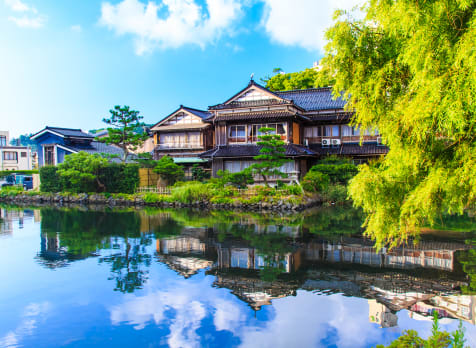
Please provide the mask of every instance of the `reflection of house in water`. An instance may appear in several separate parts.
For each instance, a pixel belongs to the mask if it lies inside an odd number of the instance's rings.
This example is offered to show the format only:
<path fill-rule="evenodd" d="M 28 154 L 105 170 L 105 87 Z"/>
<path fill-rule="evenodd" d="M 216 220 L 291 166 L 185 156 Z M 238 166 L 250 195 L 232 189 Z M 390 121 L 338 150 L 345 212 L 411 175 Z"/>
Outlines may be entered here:
<path fill-rule="evenodd" d="M 18 227 L 22 229 L 25 221 L 32 220 L 37 221 L 36 218 L 37 215 L 34 210 L 15 210 L 0 208 L 0 234 L 13 234 L 13 229 L 14 223 L 18 223 Z"/>
<path fill-rule="evenodd" d="M 411 316 L 420 315 L 418 319 L 432 320 L 434 312 L 438 313 L 439 318 L 455 318 L 467 321 L 474 325 L 476 324 L 476 296 L 472 295 L 451 295 L 447 296 L 434 296 L 425 302 L 418 302 L 410 306 Z"/>
<path fill-rule="evenodd" d="M 187 229 L 187 233 L 192 235 L 184 235 L 174 238 L 167 238 L 157 239 L 156 244 L 156 250 L 160 261 L 166 264 L 170 268 L 187 278 L 195 274 L 201 269 L 212 267 L 214 257 L 213 248 L 210 248 L 208 243 L 200 240 L 206 238 L 207 233 L 206 229 Z"/>
<path fill-rule="evenodd" d="M 373 300 L 368 300 L 369 308 L 369 321 L 373 323 L 380 325 L 380 327 L 385 328 L 397 326 L 398 320 L 397 315 L 384 305 L 372 299 Z"/>
<path fill-rule="evenodd" d="M 370 242 L 355 238 L 344 238 L 337 242 L 332 242 L 324 241 L 317 243 L 308 243 L 304 247 L 305 258 L 309 261 L 322 261 L 334 263 L 349 263 L 388 268 L 410 269 L 419 267 L 437 269 L 451 271 L 454 269 L 454 256 L 456 251 L 469 248 L 468 246 L 460 243 L 426 241 L 422 241 L 417 245 L 407 245 L 388 250 L 384 248 L 377 252 Z"/>
<path fill-rule="evenodd" d="M 85 255 L 69 253 L 67 248 L 61 246 L 60 241 L 60 233 L 52 233 L 50 232 L 46 233 L 42 232 L 41 235 L 40 252 L 38 253 L 36 258 L 38 262 L 48 268 L 58 268 L 67 266 L 70 262 L 85 259 L 91 256 L 96 256 L 92 254 Z"/>

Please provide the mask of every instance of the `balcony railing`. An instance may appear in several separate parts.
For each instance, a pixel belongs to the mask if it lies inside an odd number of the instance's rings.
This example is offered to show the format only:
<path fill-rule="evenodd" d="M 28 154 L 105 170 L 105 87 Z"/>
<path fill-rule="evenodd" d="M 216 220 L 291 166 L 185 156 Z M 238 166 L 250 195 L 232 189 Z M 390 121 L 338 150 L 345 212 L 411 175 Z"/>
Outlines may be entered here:
<path fill-rule="evenodd" d="M 203 148 L 203 144 L 199 142 L 194 142 L 190 143 L 162 143 L 157 146 L 157 149 L 198 149 Z"/>
<path fill-rule="evenodd" d="M 360 142 L 361 137 L 359 136 L 321 136 L 317 137 L 304 137 L 304 139 L 308 141 L 309 144 L 318 144 L 322 143 L 322 139 L 340 139 L 342 143 L 351 143 Z M 377 141 L 378 136 L 363 135 L 363 142 L 372 141 Z"/>

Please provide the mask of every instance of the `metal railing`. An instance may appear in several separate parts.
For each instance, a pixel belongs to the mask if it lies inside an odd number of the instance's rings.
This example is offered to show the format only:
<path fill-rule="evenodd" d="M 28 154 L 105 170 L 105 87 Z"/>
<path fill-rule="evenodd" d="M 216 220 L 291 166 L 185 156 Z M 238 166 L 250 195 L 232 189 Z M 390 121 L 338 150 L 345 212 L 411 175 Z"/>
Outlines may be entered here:
<path fill-rule="evenodd" d="M 171 193 L 171 188 L 169 187 L 156 187 L 150 186 L 152 187 L 140 187 L 136 189 L 136 192 L 139 193 L 154 193 L 166 195 L 170 195 Z"/>

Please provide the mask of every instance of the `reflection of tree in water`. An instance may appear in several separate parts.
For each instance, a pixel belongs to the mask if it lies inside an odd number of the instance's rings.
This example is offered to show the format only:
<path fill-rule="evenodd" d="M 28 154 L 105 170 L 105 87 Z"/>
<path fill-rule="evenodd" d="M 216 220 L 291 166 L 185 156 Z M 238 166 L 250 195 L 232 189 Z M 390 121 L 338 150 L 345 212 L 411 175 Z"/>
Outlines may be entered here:
<path fill-rule="evenodd" d="M 362 224 L 364 221 L 364 217 L 361 210 L 353 208 L 352 206 L 345 205 L 343 206 L 321 208 L 313 210 L 314 214 L 309 214 L 304 217 L 303 228 L 307 230 L 311 233 L 322 237 L 331 238 L 343 235 L 350 235 L 362 233 Z"/>
<path fill-rule="evenodd" d="M 148 271 L 146 268 L 150 267 L 152 258 L 150 254 L 147 250 L 147 246 L 151 244 L 151 238 L 147 236 L 131 239 L 126 236 L 122 239 L 114 238 L 114 245 L 120 248 L 121 252 L 110 255 L 99 259 L 99 263 L 105 263 L 110 264 L 112 276 L 108 279 L 116 281 L 116 286 L 114 290 L 129 293 L 141 288 L 148 278 Z"/>
<path fill-rule="evenodd" d="M 100 257 L 99 262 L 110 264 L 112 277 L 110 279 L 116 279 L 116 290 L 124 292 L 132 292 L 137 288 L 141 288 L 147 279 L 148 269 L 151 262 L 151 256 L 145 248 L 152 243 L 152 237 L 148 230 L 141 234 L 141 220 L 139 215 L 132 211 L 84 211 L 76 209 L 41 209 L 42 221 L 41 225 L 42 235 L 60 237 L 56 248 L 69 260 L 92 256 L 97 256 L 100 250 L 112 249 L 120 251 L 104 257 Z"/>
<path fill-rule="evenodd" d="M 476 239 L 471 239 L 466 242 L 474 248 L 460 252 L 458 256 L 458 259 L 462 266 L 463 272 L 466 273 L 469 278 L 469 284 L 463 287 L 463 293 L 468 294 L 476 294 Z"/>

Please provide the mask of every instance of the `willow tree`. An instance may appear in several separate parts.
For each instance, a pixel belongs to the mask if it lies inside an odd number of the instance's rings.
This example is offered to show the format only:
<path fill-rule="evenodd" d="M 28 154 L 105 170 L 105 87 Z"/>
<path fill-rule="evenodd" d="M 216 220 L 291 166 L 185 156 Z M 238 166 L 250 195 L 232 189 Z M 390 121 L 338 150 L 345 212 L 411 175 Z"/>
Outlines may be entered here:
<path fill-rule="evenodd" d="M 384 159 L 364 166 L 351 182 L 349 192 L 355 204 L 362 207 L 366 213 L 366 233 L 376 240 L 378 246 L 388 243 L 395 245 L 416 234 L 421 226 L 435 222 L 444 213 L 463 214 L 466 209 L 475 210 L 476 176 L 475 116 L 476 106 L 476 1 L 472 0 L 371 0 L 363 10 L 366 17 L 362 20 L 352 19 L 346 12 L 337 12 L 334 25 L 327 32 L 328 43 L 322 71 L 335 80 L 334 94 L 344 90 L 348 108 L 356 111 L 353 123 L 365 129 L 377 127 L 390 150 Z"/>

